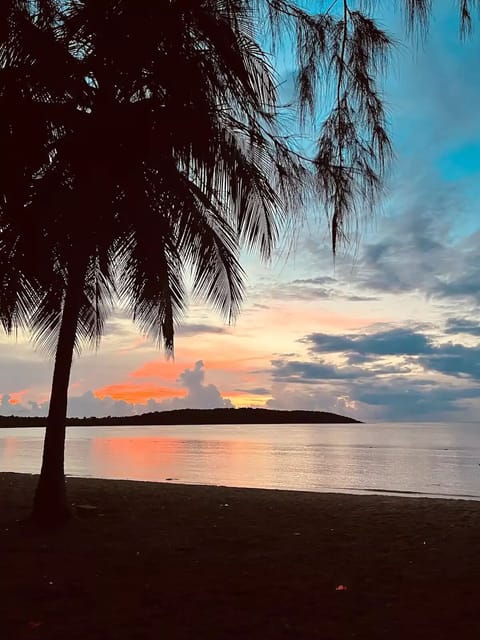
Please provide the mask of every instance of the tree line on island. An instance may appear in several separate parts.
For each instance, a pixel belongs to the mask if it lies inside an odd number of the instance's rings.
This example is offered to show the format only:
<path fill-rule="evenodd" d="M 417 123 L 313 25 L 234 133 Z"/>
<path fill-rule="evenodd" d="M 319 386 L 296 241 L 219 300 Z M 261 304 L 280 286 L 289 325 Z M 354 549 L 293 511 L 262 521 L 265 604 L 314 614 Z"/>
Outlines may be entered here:
<path fill-rule="evenodd" d="M 362 422 L 351 418 L 329 412 L 298 410 L 276 410 L 260 408 L 216 408 L 212 409 L 182 409 L 158 412 L 152 412 L 131 416 L 118 416 L 71 418 L 66 419 L 66 426 L 105 426 L 190 425 L 253 424 L 313 424 L 358 423 Z M 0 416 L 0 427 L 44 427 L 46 423 L 45 417 Z"/>
<path fill-rule="evenodd" d="M 333 253 L 362 215 L 373 208 L 392 154 L 379 78 L 394 43 L 371 15 L 373 1 L 233 0 L 1 0 L 0 11 L 0 140 L 6 162 L 0 173 L 0 321 L 7 334 L 23 329 L 55 356 L 54 369 L 41 472 L 34 500 L 33 519 L 44 523 L 64 522 L 70 515 L 64 480 L 64 452 L 68 386 L 74 351 L 86 343 L 98 345 L 109 313 L 119 300 L 141 330 L 172 354 L 175 330 L 185 310 L 190 282 L 193 295 L 231 321 L 238 314 L 244 293 L 244 272 L 240 263 L 241 249 L 251 250 L 268 259 L 282 234 L 298 225 L 302 211 L 322 208 L 330 223 Z M 274 55 L 285 43 L 293 54 L 294 94 L 287 105 L 279 101 Z M 396 0 L 393 4 L 403 9 L 410 29 L 416 24 L 427 30 L 431 0 Z M 474 0 L 458 0 L 463 30 L 469 29 Z"/>

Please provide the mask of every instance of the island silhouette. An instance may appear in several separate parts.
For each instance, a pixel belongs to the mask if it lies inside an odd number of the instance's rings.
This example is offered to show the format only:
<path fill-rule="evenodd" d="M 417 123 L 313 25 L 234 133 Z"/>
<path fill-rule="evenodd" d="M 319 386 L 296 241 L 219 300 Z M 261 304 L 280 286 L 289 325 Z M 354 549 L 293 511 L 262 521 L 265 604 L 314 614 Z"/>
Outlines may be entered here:
<path fill-rule="evenodd" d="M 67 426 L 121 426 L 164 425 L 247 424 L 305 424 L 360 423 L 361 421 L 352 418 L 329 412 L 298 410 L 278 410 L 259 408 L 216 408 L 212 409 L 182 409 L 166 411 L 145 413 L 131 416 L 119 416 L 67 418 Z M 20 427 L 45 426 L 46 417 L 25 417 L 13 416 L 0 416 L 0 427 Z"/>

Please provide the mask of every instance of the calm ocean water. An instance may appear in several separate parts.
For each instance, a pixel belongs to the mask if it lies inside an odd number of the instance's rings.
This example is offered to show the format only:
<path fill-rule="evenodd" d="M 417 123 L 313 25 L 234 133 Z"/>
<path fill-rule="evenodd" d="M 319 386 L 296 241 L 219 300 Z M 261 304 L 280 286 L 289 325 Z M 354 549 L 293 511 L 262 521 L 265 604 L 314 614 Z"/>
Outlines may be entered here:
<path fill-rule="evenodd" d="M 233 486 L 357 493 L 379 493 L 480 498 L 480 423 L 441 424 L 437 423 L 380 423 L 344 425 L 244 425 L 124 427 L 69 427 L 67 437 L 66 471 L 69 476 L 115 478 Z M 44 429 L 25 428 L 21 429 L 0 429 L 0 471 L 39 473 Z"/>

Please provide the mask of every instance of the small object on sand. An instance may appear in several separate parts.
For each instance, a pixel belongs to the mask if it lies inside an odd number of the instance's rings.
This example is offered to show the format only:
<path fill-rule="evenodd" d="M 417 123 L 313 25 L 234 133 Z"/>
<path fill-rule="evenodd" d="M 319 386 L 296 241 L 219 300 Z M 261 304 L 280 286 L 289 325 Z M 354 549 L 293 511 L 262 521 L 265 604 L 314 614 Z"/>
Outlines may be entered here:
<path fill-rule="evenodd" d="M 29 629 L 34 630 L 38 628 L 43 625 L 43 622 L 41 621 L 30 621 L 27 626 L 28 626 Z"/>
<path fill-rule="evenodd" d="M 347 591 L 348 589 L 349 588 L 345 585 L 340 584 L 340 585 L 337 586 L 335 590 L 338 591 Z"/>
<path fill-rule="evenodd" d="M 87 504 L 75 504 L 75 510 L 78 516 L 82 518 L 87 518 L 96 517 L 98 514 L 98 509 L 96 506 Z"/>

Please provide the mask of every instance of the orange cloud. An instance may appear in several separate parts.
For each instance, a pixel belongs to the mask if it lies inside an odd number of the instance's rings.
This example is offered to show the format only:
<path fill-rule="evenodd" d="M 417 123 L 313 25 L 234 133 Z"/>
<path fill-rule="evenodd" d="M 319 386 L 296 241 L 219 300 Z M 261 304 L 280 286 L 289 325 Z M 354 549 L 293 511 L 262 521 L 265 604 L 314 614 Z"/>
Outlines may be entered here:
<path fill-rule="evenodd" d="M 147 362 L 137 369 L 129 373 L 129 377 L 134 378 L 158 378 L 168 381 L 176 381 L 181 373 L 187 368 L 191 367 L 195 360 L 187 362 L 184 360 L 181 362 L 168 362 L 161 359 Z M 206 371 L 219 370 L 237 373 L 249 369 L 251 362 L 260 360 L 264 361 L 268 361 L 270 356 L 255 356 L 232 359 L 216 359 L 202 358 Z M 197 356 L 196 360 L 200 359 Z"/>
<path fill-rule="evenodd" d="M 187 394 L 185 390 L 168 387 L 164 387 L 156 385 L 146 385 L 125 383 L 123 384 L 116 384 L 108 385 L 100 389 L 94 390 L 94 396 L 101 399 L 106 397 L 110 397 L 116 400 L 122 400 L 132 404 L 145 404 L 149 399 L 157 400 L 161 400 L 174 397 L 183 397 Z"/>
<path fill-rule="evenodd" d="M 186 368 L 186 364 L 170 361 L 155 360 L 147 362 L 139 368 L 129 373 L 129 377 L 138 378 L 161 378 L 170 381 L 176 381 L 181 372 Z"/>
<path fill-rule="evenodd" d="M 187 368 L 191 369 L 198 357 L 187 361 L 183 352 L 181 361 L 167 361 L 161 358 L 145 362 L 139 367 L 128 373 L 128 380 L 123 382 L 110 384 L 94 391 L 95 396 L 102 399 L 108 396 L 116 400 L 122 400 L 132 404 L 146 404 L 149 399 L 159 401 L 173 397 L 181 398 L 187 396 L 187 389 L 177 387 L 172 385 Z M 268 362 L 270 356 L 260 355 L 254 355 L 247 352 L 236 358 L 227 358 L 203 359 L 206 372 L 213 374 L 213 384 L 221 388 L 238 386 L 240 381 L 253 384 L 256 378 L 249 372 L 255 364 L 258 368 L 259 361 Z M 265 403 L 265 396 L 256 396 L 248 392 L 234 391 L 221 391 L 221 395 L 226 399 L 230 399 L 235 406 L 260 406 Z"/>
<path fill-rule="evenodd" d="M 166 477 L 172 476 L 178 467 L 178 456 L 183 446 L 182 441 L 172 438 L 163 438 L 140 437 L 136 438 L 93 438 L 91 454 L 95 462 L 111 477 L 124 478 L 125 476 L 138 479 L 149 480 L 159 480 L 159 473 L 164 473 Z"/>
<path fill-rule="evenodd" d="M 15 392 L 9 394 L 9 403 L 12 405 L 20 404 L 22 402 L 25 395 L 28 391 L 28 389 L 26 389 Z"/>
<path fill-rule="evenodd" d="M 224 397 L 233 398 L 238 398 L 249 397 L 253 396 L 247 392 L 240 391 L 234 390 L 236 391 L 225 391 L 220 394 Z M 252 394 L 255 395 L 257 394 Z"/>

